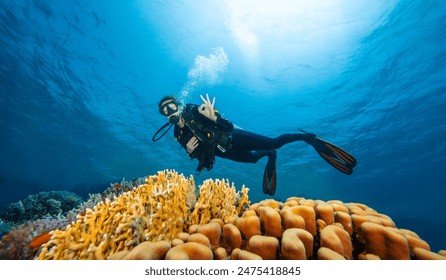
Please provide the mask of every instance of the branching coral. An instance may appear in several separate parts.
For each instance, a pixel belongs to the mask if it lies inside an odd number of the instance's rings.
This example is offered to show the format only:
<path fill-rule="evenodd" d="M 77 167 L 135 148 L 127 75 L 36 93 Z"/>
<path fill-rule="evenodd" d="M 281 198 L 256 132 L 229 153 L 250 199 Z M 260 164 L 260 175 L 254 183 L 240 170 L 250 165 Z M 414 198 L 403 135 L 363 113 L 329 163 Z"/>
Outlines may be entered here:
<path fill-rule="evenodd" d="M 4 236 L 5 234 L 9 232 L 14 224 L 11 222 L 7 222 L 1 219 L 0 220 L 0 236 Z"/>
<path fill-rule="evenodd" d="M 244 206 L 249 205 L 248 193 L 248 189 L 243 186 L 241 197 L 236 191 L 234 184 L 229 188 L 229 181 L 218 180 L 214 181 L 210 179 L 204 181 L 199 191 L 199 198 L 192 213 L 191 222 L 193 224 L 201 224 L 208 223 L 213 218 L 221 218 L 224 222 L 228 222 L 230 218 L 238 213 L 243 211 Z"/>
<path fill-rule="evenodd" d="M 10 204 L 0 215 L 2 219 L 18 224 L 33 220 L 45 218 L 47 219 L 52 218 L 60 218 L 72 209 L 82 203 L 82 199 L 74 193 L 66 191 L 51 191 L 47 192 L 41 192 L 29 196 L 25 199 Z"/>
<path fill-rule="evenodd" d="M 52 232 L 53 236 L 51 240 L 43 246 L 39 259 L 104 259 L 121 251 L 129 251 L 142 242 L 150 241 L 173 240 L 193 223 L 197 225 L 205 224 L 213 219 L 218 218 L 228 221 L 231 216 L 237 216 L 237 210 L 239 195 L 235 190 L 234 186 L 229 187 L 229 182 L 208 180 L 202 185 L 197 202 L 195 191 L 195 183 L 192 176 L 188 179 L 174 171 L 165 170 L 147 178 L 145 183 L 115 198 L 112 202 L 108 199 L 98 204 L 92 209 L 87 209 L 85 214 L 78 216 L 77 221 L 67 226 L 66 230 L 56 230 Z M 240 199 L 245 205 L 247 200 L 247 192 L 245 189 Z"/>
<path fill-rule="evenodd" d="M 146 179 L 146 184 L 141 185 L 115 198 L 113 202 L 108 199 L 91 209 L 87 209 L 85 215 L 78 216 L 77 221 L 68 226 L 65 230 L 56 230 L 52 232 L 53 238 L 45 245 L 39 258 L 44 259 L 105 259 L 108 255 L 125 250 L 130 250 L 142 242 L 166 239 L 170 240 L 184 229 L 184 217 L 189 211 L 187 200 L 194 192 L 194 186 L 193 177 L 189 180 L 175 172 L 165 171 L 155 176 L 151 176 Z"/>

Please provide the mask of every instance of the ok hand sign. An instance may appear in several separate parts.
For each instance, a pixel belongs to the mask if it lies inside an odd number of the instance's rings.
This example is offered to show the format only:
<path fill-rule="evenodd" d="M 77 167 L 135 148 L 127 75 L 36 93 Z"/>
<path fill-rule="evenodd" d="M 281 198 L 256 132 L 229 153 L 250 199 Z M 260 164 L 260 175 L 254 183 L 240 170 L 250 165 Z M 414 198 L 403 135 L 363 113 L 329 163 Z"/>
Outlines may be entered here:
<path fill-rule="evenodd" d="M 206 94 L 206 100 L 201 94 L 200 96 L 203 101 L 203 104 L 200 106 L 198 111 L 203 115 L 213 121 L 216 121 L 217 119 L 217 118 L 214 111 L 215 97 L 213 99 L 212 104 L 211 102 L 208 94 Z"/>

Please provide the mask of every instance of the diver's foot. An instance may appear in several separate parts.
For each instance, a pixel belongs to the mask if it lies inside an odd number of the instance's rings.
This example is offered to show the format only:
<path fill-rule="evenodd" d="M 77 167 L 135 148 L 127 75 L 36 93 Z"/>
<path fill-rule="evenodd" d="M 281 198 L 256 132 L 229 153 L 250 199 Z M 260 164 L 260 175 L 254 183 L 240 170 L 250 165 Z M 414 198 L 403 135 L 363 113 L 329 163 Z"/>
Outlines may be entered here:
<path fill-rule="evenodd" d="M 268 161 L 274 160 L 275 161 L 277 157 L 277 151 L 274 149 L 272 149 L 268 151 Z"/>
<path fill-rule="evenodd" d="M 302 140 L 309 144 L 315 143 L 314 142 L 314 141 L 316 138 L 316 134 L 307 132 L 301 129 L 298 129 L 300 132 L 302 136 Z"/>
<path fill-rule="evenodd" d="M 265 194 L 274 195 L 276 188 L 276 163 L 277 153 L 275 149 L 269 151 L 268 156 L 268 160 L 265 169 L 263 179 L 263 191 Z"/>

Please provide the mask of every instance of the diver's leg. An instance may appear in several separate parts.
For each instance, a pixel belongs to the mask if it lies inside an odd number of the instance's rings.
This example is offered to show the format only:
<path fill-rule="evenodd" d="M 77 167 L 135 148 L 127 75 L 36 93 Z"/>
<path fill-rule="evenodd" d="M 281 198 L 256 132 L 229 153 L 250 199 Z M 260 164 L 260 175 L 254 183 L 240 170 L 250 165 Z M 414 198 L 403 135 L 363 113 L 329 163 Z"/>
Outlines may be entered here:
<path fill-rule="evenodd" d="M 266 156 L 271 156 L 272 154 L 272 150 L 262 150 L 254 151 L 240 150 L 242 151 L 231 149 L 231 151 L 226 153 L 216 153 L 217 156 L 224 158 L 239 162 L 248 163 L 255 163 L 260 159 Z"/>
<path fill-rule="evenodd" d="M 301 141 L 305 141 L 307 142 L 310 137 L 315 137 L 308 133 L 299 133 L 283 134 L 275 138 L 268 137 L 258 134 L 247 131 L 246 130 L 234 129 L 232 136 L 232 148 L 239 151 L 254 150 L 267 150 L 278 149 L 284 145 L 292 142 Z"/>

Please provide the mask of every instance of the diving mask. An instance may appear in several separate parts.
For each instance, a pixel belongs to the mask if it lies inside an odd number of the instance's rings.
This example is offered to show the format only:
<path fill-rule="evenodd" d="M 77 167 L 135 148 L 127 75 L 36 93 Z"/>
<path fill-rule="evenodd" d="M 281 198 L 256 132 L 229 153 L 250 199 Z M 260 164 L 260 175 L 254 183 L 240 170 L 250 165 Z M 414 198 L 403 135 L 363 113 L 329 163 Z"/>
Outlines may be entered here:
<path fill-rule="evenodd" d="M 178 112 L 179 110 L 179 105 L 177 101 L 175 100 L 167 100 L 160 105 L 159 110 L 161 114 L 167 117 Z"/>
<path fill-rule="evenodd" d="M 179 105 L 177 101 L 172 99 L 171 100 L 167 100 L 161 104 L 160 108 L 159 109 L 161 114 L 167 117 L 168 118 L 170 123 L 173 124 L 177 124 L 180 119 Z"/>

